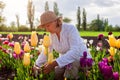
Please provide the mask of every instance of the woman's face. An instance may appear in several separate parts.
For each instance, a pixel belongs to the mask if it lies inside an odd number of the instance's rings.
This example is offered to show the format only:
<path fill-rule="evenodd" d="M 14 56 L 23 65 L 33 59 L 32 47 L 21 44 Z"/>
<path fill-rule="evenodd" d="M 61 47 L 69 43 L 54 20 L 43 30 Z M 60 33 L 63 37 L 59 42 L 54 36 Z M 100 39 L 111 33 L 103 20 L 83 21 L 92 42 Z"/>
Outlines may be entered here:
<path fill-rule="evenodd" d="M 57 25 L 57 21 L 56 20 L 49 23 L 44 25 L 45 30 L 51 33 L 55 33 L 56 31 Z"/>

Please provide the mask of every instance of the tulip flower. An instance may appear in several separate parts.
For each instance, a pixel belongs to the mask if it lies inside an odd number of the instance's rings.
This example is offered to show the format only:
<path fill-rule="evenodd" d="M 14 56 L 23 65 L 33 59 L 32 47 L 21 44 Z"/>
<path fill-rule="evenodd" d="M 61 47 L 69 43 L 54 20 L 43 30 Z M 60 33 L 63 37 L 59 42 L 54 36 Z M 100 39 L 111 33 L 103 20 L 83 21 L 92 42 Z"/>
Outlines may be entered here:
<path fill-rule="evenodd" d="M 43 46 L 45 47 L 44 50 L 45 53 L 44 53 L 47 57 L 47 61 L 48 59 L 48 48 L 50 45 L 50 37 L 48 35 L 44 35 L 43 42 Z"/>
<path fill-rule="evenodd" d="M 18 56 L 20 54 L 21 50 L 21 48 L 19 42 L 15 42 L 14 47 L 14 51 Z"/>
<path fill-rule="evenodd" d="M 98 65 L 99 69 L 103 76 L 105 80 L 107 80 L 111 79 L 113 74 L 112 70 L 112 66 L 110 66 L 106 63 L 108 62 L 106 58 L 104 59 L 102 60 L 104 61 L 99 62 Z"/>
<path fill-rule="evenodd" d="M 10 41 L 13 37 L 13 34 L 11 33 L 10 32 L 7 36 L 8 39 L 9 37 Z"/>
<path fill-rule="evenodd" d="M 5 45 L 9 44 L 9 41 L 7 40 L 2 43 Z"/>
<path fill-rule="evenodd" d="M 114 80 L 119 80 L 119 73 L 118 72 L 114 72 L 113 75 Z"/>
<path fill-rule="evenodd" d="M 25 53 L 23 59 L 23 65 L 25 66 L 29 66 L 30 64 L 30 53 Z"/>
<path fill-rule="evenodd" d="M 48 48 L 50 45 L 50 37 L 47 35 L 45 35 L 43 39 L 43 45 Z"/>
<path fill-rule="evenodd" d="M 20 57 L 14 52 L 12 55 L 14 59 L 15 58 L 16 59 Z"/>
<path fill-rule="evenodd" d="M 112 35 L 114 33 L 110 32 L 109 31 L 108 35 Z"/>
<path fill-rule="evenodd" d="M 109 35 L 108 38 L 109 38 L 108 42 L 110 46 L 111 47 L 115 47 L 116 45 L 116 40 L 114 36 L 113 35 Z"/>
<path fill-rule="evenodd" d="M 119 48 L 120 48 L 120 39 L 117 39 L 116 42 L 116 47 Z"/>
<path fill-rule="evenodd" d="M 103 34 L 99 34 L 98 36 L 98 40 L 102 40 L 104 36 Z"/>
<path fill-rule="evenodd" d="M 108 51 L 110 52 L 111 56 L 114 56 L 116 52 L 116 49 L 114 47 L 110 47 L 110 49 Z"/>
<path fill-rule="evenodd" d="M 92 45 L 93 44 L 93 40 L 89 40 L 90 45 Z"/>
<path fill-rule="evenodd" d="M 109 56 L 108 59 L 109 62 L 112 62 L 113 60 L 113 56 Z"/>
<path fill-rule="evenodd" d="M 11 42 L 7 44 L 9 45 L 7 46 L 14 47 L 14 42 Z"/>
<path fill-rule="evenodd" d="M 13 38 L 13 34 L 11 33 L 10 32 L 7 36 L 7 38 L 12 39 Z"/>
<path fill-rule="evenodd" d="M 29 44 L 26 40 L 26 42 L 24 46 L 24 51 L 26 52 L 30 52 L 31 51 L 30 48 Z"/>
<path fill-rule="evenodd" d="M 49 53 L 48 56 L 48 64 L 51 64 L 54 58 L 53 53 Z"/>
<path fill-rule="evenodd" d="M 38 37 L 36 33 L 36 31 L 33 31 L 31 35 L 31 46 L 36 47 L 38 42 Z"/>
<path fill-rule="evenodd" d="M 93 62 L 92 58 L 87 58 L 87 52 L 85 52 L 87 51 L 83 52 L 83 57 L 80 58 L 80 66 L 83 67 L 91 67 L 93 63 Z"/>

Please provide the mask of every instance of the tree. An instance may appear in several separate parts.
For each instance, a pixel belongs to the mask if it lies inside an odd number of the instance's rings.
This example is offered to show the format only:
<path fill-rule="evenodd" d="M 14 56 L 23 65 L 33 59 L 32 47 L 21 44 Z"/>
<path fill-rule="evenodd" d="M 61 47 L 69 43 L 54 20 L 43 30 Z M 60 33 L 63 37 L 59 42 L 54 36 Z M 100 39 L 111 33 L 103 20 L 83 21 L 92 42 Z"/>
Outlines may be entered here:
<path fill-rule="evenodd" d="M 104 23 L 103 18 L 101 21 L 100 18 L 99 13 L 97 16 L 97 23 L 98 31 L 104 31 Z"/>
<path fill-rule="evenodd" d="M 45 11 L 49 11 L 49 8 L 48 1 L 46 1 L 45 6 Z"/>
<path fill-rule="evenodd" d="M 4 7 L 5 9 L 5 2 L 4 4 L 1 0 L 0 2 L 0 25 L 2 25 L 5 20 L 5 16 L 4 18 L 2 14 Z"/>
<path fill-rule="evenodd" d="M 81 19 L 80 15 L 81 11 L 80 13 L 80 7 L 78 7 L 77 14 L 77 29 L 80 31 Z"/>
<path fill-rule="evenodd" d="M 120 31 L 120 26 L 119 25 L 115 25 L 115 28 L 114 26 L 113 31 Z"/>
<path fill-rule="evenodd" d="M 104 24 L 104 30 L 107 31 L 108 29 L 108 19 L 105 19 Z"/>
<path fill-rule="evenodd" d="M 9 29 L 9 31 L 14 32 L 18 31 L 17 30 L 17 26 L 16 28 L 15 23 L 13 20 L 10 24 L 10 27 L 8 27 Z"/>
<path fill-rule="evenodd" d="M 3 10 L 5 7 L 5 2 L 4 4 L 1 0 L 0 2 L 0 16 L 2 14 Z"/>
<path fill-rule="evenodd" d="M 58 17 L 59 15 L 59 10 L 56 2 L 54 2 L 54 8 L 53 6 L 54 12 Z"/>
<path fill-rule="evenodd" d="M 33 25 L 34 21 L 34 16 L 35 8 L 34 8 L 32 0 L 28 0 L 27 10 L 28 20 L 30 25 L 30 29 L 32 32 L 34 25 L 34 23 Z"/>
<path fill-rule="evenodd" d="M 90 24 L 90 29 L 94 31 L 103 31 L 104 30 L 103 26 L 104 27 L 103 21 L 101 20 L 99 20 L 99 25 L 98 23 L 98 19 L 96 19 L 92 20 L 92 22 Z M 99 26 L 101 26 L 101 30 L 100 27 Z"/>
<path fill-rule="evenodd" d="M 105 29 L 105 24 L 108 24 L 108 22 L 104 22 L 104 20 L 102 19 L 100 19 L 99 13 L 97 16 L 97 19 L 92 20 L 90 24 L 90 29 L 94 31 L 104 31 Z"/>
<path fill-rule="evenodd" d="M 63 22 L 70 23 L 71 21 L 72 20 L 66 17 L 63 19 Z"/>
<path fill-rule="evenodd" d="M 83 10 L 83 16 L 82 20 L 83 18 L 83 23 L 82 24 L 83 30 L 86 30 L 86 26 L 87 22 L 86 17 L 86 12 L 84 7 Z"/>
<path fill-rule="evenodd" d="M 19 19 L 20 21 L 19 15 L 16 14 L 16 19 L 18 30 L 20 25 Z"/>

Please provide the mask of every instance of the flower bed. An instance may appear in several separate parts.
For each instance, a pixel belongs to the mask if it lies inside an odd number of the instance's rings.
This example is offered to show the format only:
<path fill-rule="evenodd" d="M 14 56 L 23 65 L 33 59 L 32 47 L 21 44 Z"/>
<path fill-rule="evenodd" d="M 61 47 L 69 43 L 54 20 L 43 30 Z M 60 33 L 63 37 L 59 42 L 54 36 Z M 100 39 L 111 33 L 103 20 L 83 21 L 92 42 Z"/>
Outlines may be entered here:
<path fill-rule="evenodd" d="M 44 47 L 49 45 L 44 42 L 45 41 L 49 40 L 47 36 L 46 39 L 47 40 L 42 40 L 43 36 L 41 34 L 38 38 L 38 35 L 36 35 L 36 32 L 32 32 L 32 34 L 30 35 L 12 35 L 11 33 L 7 35 L 0 36 L 0 80 L 5 80 L 9 79 L 14 80 L 35 80 L 33 79 L 39 80 L 44 78 L 48 80 L 53 80 L 54 78 L 54 72 L 53 72 L 49 74 L 45 74 L 42 72 L 34 73 L 33 69 L 34 63 L 40 53 L 42 49 L 45 49 L 46 51 L 46 47 Z M 116 38 L 112 35 L 114 34 L 109 34 L 108 37 L 104 37 L 101 33 L 98 37 L 83 37 L 84 39 L 84 41 L 91 53 L 92 57 L 92 59 L 86 59 L 86 55 L 87 56 L 84 51 L 83 55 L 84 54 L 83 58 L 80 59 L 80 64 L 82 67 L 80 71 L 79 70 L 79 75 L 81 80 L 119 80 L 120 72 L 120 37 Z M 48 55 L 48 52 L 46 52 L 46 54 L 48 57 L 48 62 L 50 63 L 53 59 L 54 58 L 58 57 L 58 53 L 54 51 L 53 51 L 52 55 Z M 108 39 L 108 42 L 105 40 Z M 43 47 L 42 45 L 43 42 L 43 46 L 44 45 Z"/>

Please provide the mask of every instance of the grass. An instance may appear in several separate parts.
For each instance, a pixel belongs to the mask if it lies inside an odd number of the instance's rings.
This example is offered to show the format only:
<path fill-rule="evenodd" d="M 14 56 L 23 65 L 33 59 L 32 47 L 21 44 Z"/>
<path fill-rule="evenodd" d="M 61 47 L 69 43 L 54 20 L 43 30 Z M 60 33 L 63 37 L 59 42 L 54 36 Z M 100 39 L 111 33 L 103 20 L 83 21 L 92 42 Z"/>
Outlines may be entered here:
<path fill-rule="evenodd" d="M 81 31 L 80 34 L 82 36 L 98 36 L 99 34 L 103 34 L 104 36 L 108 36 L 108 32 L 99 32 L 87 31 Z M 120 36 L 120 32 L 111 32 L 115 35 L 113 36 Z"/>
<path fill-rule="evenodd" d="M 108 32 L 100 32 L 88 31 L 80 31 L 80 35 L 83 36 L 98 36 L 99 34 L 103 34 L 104 36 L 108 36 Z M 14 34 L 31 34 L 31 32 L 12 32 Z M 115 35 L 113 36 L 120 36 L 120 32 L 111 32 Z M 0 34 L 6 34 L 11 33 L 9 32 L 0 32 Z M 41 34 L 45 33 L 45 32 L 42 31 L 40 33 L 40 31 L 37 33 Z M 46 33 L 48 34 L 48 32 L 46 32 Z"/>

